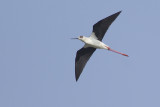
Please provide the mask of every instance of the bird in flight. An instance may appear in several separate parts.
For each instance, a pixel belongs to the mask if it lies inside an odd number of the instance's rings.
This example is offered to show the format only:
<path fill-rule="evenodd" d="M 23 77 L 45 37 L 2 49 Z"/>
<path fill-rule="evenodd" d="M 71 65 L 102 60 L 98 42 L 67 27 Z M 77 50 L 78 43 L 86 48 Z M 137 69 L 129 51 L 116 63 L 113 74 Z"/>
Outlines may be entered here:
<path fill-rule="evenodd" d="M 128 55 L 117 51 L 112 49 L 108 46 L 102 42 L 102 40 L 107 30 L 112 23 L 118 16 L 121 12 L 120 10 L 119 12 L 118 12 L 107 17 L 99 21 L 95 24 L 93 25 L 93 29 L 92 33 L 90 37 L 80 36 L 77 38 L 71 38 L 74 39 L 78 39 L 85 43 L 85 44 L 81 49 L 77 51 L 75 61 L 75 75 L 76 81 L 78 80 L 87 62 L 90 58 L 91 56 L 97 48 L 100 49 L 104 49 L 120 54 L 124 56 L 128 56 Z"/>

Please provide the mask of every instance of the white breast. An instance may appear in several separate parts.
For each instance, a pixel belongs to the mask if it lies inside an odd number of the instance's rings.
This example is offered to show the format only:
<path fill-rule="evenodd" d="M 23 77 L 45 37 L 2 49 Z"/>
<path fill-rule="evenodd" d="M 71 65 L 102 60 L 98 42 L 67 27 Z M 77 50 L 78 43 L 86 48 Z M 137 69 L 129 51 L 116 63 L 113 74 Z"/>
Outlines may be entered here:
<path fill-rule="evenodd" d="M 91 47 L 102 49 L 106 49 L 105 48 L 106 45 L 102 42 L 98 40 L 91 37 L 87 38 L 85 38 L 85 41 L 84 39 L 85 44 L 84 48 Z"/>

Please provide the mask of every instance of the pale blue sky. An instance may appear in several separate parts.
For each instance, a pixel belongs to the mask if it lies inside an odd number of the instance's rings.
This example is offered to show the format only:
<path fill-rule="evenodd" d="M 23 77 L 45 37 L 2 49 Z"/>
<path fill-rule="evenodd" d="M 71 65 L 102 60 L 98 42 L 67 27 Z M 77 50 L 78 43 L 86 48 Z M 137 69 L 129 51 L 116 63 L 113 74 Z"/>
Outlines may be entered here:
<path fill-rule="evenodd" d="M 160 48 L 159 50 L 160 42 L 160 11 L 160 0 L 109 0 L 80 0 L 78 1 L 72 0 L 2 0 L 0 2 L 0 107 L 160 107 Z M 102 41 L 112 48 L 121 52 L 128 54 L 130 57 L 126 57 L 104 50 L 97 50 L 93 55 L 87 64 L 77 83 L 75 79 L 74 63 L 76 51 L 82 47 L 83 43 L 77 40 L 71 40 L 70 38 L 81 35 L 90 36 L 92 29 L 92 25 L 98 21 L 122 9 L 122 12 L 111 26 Z"/>

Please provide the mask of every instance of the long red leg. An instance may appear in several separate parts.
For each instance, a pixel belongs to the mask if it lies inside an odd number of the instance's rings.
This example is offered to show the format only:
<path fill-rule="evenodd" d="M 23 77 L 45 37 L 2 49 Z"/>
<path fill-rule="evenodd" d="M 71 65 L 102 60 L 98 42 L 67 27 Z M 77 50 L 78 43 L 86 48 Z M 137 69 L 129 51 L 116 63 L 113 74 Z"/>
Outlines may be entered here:
<path fill-rule="evenodd" d="M 109 50 L 116 53 L 123 55 L 128 57 L 128 55 L 117 51 L 112 49 L 108 47 L 107 46 L 108 50 Z"/>

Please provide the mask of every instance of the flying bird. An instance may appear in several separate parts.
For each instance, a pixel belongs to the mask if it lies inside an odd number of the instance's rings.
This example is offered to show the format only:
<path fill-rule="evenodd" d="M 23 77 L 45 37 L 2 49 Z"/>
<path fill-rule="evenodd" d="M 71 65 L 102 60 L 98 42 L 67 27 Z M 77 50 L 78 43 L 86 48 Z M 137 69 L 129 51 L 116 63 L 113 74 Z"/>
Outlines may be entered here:
<path fill-rule="evenodd" d="M 90 58 L 93 53 L 94 53 L 96 49 L 104 49 L 120 54 L 124 56 L 128 56 L 128 55 L 117 51 L 112 49 L 107 45 L 102 42 L 102 40 L 105 34 L 109 27 L 112 23 L 118 16 L 121 12 L 120 10 L 119 12 L 118 12 L 107 17 L 99 21 L 95 24 L 93 26 L 93 30 L 90 37 L 80 36 L 77 38 L 71 38 L 74 39 L 78 39 L 85 43 L 85 44 L 81 49 L 77 51 L 75 61 L 75 75 L 76 81 L 78 80 L 87 62 Z"/>

